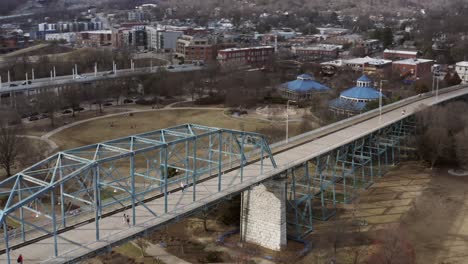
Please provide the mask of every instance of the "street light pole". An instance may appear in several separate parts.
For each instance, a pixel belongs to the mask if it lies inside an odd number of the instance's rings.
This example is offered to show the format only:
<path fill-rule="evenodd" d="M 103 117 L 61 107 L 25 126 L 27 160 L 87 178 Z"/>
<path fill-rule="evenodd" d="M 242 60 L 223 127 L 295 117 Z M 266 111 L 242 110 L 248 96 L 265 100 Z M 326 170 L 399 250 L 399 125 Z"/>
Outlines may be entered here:
<path fill-rule="evenodd" d="M 381 123 L 382 113 L 382 105 L 383 97 L 382 90 L 383 82 L 388 81 L 386 80 L 380 80 L 380 86 L 379 93 L 380 91 L 379 98 L 379 123 Z"/>
<path fill-rule="evenodd" d="M 438 101 L 438 97 L 439 87 L 439 78 L 437 78 L 436 94 L 436 103 Z"/>
<path fill-rule="evenodd" d="M 289 103 L 292 102 L 297 102 L 293 100 L 289 100 L 287 101 L 286 114 L 286 145 L 289 141 Z"/>

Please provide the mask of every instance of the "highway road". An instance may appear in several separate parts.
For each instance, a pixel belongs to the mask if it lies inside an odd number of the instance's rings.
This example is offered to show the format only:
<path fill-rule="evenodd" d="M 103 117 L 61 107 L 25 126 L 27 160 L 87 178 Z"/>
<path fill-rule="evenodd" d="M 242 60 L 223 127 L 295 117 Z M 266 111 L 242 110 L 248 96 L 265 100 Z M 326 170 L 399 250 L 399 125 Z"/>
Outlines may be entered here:
<path fill-rule="evenodd" d="M 73 75 L 59 76 L 53 79 L 49 78 L 45 78 L 30 80 L 32 84 L 23 84 L 27 81 L 24 80 L 7 83 L 2 83 L 0 87 L 0 94 L 15 92 L 20 92 L 37 89 L 56 86 L 79 83 L 86 83 L 117 78 L 136 76 L 156 72 L 159 68 L 163 68 L 170 72 L 183 72 L 200 70 L 204 67 L 188 64 L 183 65 L 172 65 L 172 69 L 167 66 L 162 66 L 150 68 L 151 67 L 135 68 L 134 70 L 128 69 L 117 70 L 116 74 L 114 74 L 110 71 L 103 71 L 95 73 L 89 73 L 81 74 L 73 80 Z"/>

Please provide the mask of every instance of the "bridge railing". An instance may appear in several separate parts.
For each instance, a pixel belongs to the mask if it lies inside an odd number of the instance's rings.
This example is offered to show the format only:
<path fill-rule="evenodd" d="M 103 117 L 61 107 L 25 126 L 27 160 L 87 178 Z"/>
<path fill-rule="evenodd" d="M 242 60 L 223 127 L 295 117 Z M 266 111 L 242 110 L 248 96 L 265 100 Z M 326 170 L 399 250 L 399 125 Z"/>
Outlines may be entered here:
<path fill-rule="evenodd" d="M 375 117 L 379 116 L 380 109 L 378 108 L 348 118 L 314 130 L 289 138 L 288 143 L 284 140 L 275 143 L 270 145 L 272 149 L 286 146 L 290 144 L 298 143 L 296 142 L 307 138 L 316 138 L 330 133 L 334 131 L 337 131 L 349 126 L 369 119 Z M 435 91 L 433 91 L 418 95 L 417 95 L 386 105 L 382 107 L 382 114 L 392 111 L 401 107 L 418 101 L 424 99 L 429 98 L 435 95 Z M 460 89 L 468 87 L 467 85 L 458 85 L 442 89 L 439 90 L 439 95 Z"/>

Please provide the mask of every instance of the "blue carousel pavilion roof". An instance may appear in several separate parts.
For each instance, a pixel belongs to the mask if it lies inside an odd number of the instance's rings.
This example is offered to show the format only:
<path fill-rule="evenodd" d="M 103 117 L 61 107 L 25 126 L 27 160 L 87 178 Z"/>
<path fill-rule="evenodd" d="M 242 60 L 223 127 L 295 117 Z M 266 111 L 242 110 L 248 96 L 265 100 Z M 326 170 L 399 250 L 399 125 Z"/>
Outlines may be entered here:
<path fill-rule="evenodd" d="M 361 99 L 374 100 L 379 99 L 381 93 L 377 90 L 371 87 L 357 87 L 358 86 L 350 88 L 344 91 L 340 94 L 341 96 L 353 99 Z"/>
<path fill-rule="evenodd" d="M 360 112 L 365 109 L 366 105 L 366 103 L 365 102 L 361 102 L 349 100 L 341 98 L 337 98 L 335 99 L 330 101 L 328 106 L 337 109 L 341 109 L 354 112 Z"/>
<path fill-rule="evenodd" d="M 285 83 L 281 85 L 289 90 L 297 92 L 319 91 L 326 91 L 330 90 L 330 88 L 318 82 L 314 81 L 312 77 L 307 74 L 303 74 L 298 76 L 296 80 Z"/>
<path fill-rule="evenodd" d="M 371 82 L 371 79 L 365 75 L 363 75 L 356 81 L 361 82 Z"/>

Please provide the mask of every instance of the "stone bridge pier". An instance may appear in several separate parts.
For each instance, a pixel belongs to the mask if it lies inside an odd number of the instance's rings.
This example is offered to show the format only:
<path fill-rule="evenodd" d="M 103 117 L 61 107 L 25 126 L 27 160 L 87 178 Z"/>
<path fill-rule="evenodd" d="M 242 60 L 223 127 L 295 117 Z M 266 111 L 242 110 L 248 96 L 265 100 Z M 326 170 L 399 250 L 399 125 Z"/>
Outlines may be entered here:
<path fill-rule="evenodd" d="M 286 197 L 286 179 L 273 179 L 252 187 L 242 193 L 241 198 L 241 220 L 240 233 L 241 241 L 256 244 L 272 250 L 278 251 L 285 247 L 287 243 Z"/>

